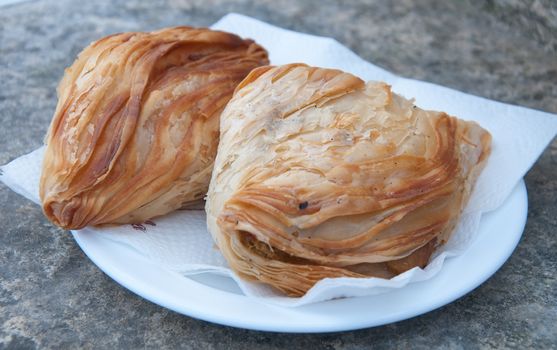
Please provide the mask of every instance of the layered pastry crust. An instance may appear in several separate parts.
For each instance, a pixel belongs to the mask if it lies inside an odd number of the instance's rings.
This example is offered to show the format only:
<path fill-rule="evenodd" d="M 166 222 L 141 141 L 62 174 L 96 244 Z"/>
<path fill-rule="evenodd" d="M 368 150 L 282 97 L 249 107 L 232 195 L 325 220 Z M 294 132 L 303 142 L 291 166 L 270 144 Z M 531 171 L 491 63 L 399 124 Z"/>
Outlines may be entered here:
<path fill-rule="evenodd" d="M 476 123 L 460 120 L 445 113 L 419 109 L 409 100 L 392 92 L 387 83 L 365 82 L 350 74 L 335 70 L 292 64 L 278 67 L 262 67 L 255 70 L 239 85 L 221 117 L 221 138 L 206 205 L 208 227 L 214 239 L 233 270 L 242 278 L 266 283 L 291 296 L 301 296 L 319 280 L 331 277 L 362 277 L 373 276 L 389 278 L 416 266 L 424 267 L 437 246 L 445 242 L 452 233 L 475 182 L 490 152 L 491 135 Z"/>
<path fill-rule="evenodd" d="M 116 34 L 96 41 L 82 51 L 72 66 L 67 69 L 58 89 L 59 101 L 46 140 L 46 148 L 40 184 L 40 195 L 46 216 L 57 225 L 67 229 L 78 229 L 85 226 L 112 223 L 134 223 L 164 214 L 200 199 L 205 195 L 209 182 L 219 137 L 219 116 L 239 82 L 254 68 L 268 63 L 267 52 L 251 40 L 244 40 L 235 35 L 223 32 L 185 27 L 176 27 L 148 33 L 140 32 Z"/>

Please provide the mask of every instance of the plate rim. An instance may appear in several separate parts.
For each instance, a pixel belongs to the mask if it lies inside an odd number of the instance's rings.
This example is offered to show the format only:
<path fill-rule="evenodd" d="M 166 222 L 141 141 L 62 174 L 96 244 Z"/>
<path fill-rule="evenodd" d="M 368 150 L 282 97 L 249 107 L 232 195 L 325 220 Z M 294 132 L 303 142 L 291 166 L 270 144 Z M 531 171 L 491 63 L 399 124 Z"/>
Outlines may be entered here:
<path fill-rule="evenodd" d="M 151 287 L 143 281 L 127 271 L 120 265 L 114 265 L 99 248 L 91 245 L 90 238 L 79 232 L 71 232 L 74 238 L 81 249 L 98 268 L 119 284 L 135 294 L 160 306 L 190 317 L 222 325 L 238 328 L 272 332 L 305 333 L 319 333 L 345 331 L 381 326 L 415 317 L 437 309 L 458 299 L 474 290 L 495 274 L 510 257 L 521 239 L 526 224 L 528 209 L 528 198 L 525 182 L 522 178 L 501 206 L 492 212 L 496 212 L 510 202 L 517 201 L 521 206 L 520 216 L 517 214 L 513 239 L 499 256 L 494 257 L 494 262 L 486 269 L 477 273 L 474 279 L 466 287 L 438 297 L 432 302 L 416 307 L 412 311 L 389 315 L 351 324 L 346 322 L 336 322 L 305 326 L 292 322 L 284 324 L 278 324 L 272 320 L 265 322 L 234 318 L 225 314 L 232 312 L 236 313 L 241 312 L 243 306 L 248 306 L 280 314 L 286 313 L 292 316 L 299 316 L 308 310 L 316 311 L 321 307 L 335 309 L 335 305 L 363 301 L 368 298 L 379 298 L 381 295 L 332 300 L 294 308 L 288 308 L 266 304 L 246 296 L 223 291 L 203 284 L 172 271 L 166 270 L 150 261 L 131 249 L 126 249 L 127 258 L 136 258 L 146 269 L 153 268 L 169 276 L 177 277 L 176 284 L 186 283 L 188 290 L 197 290 L 211 294 L 217 298 L 219 305 L 224 307 L 221 312 L 203 312 L 200 308 L 182 301 L 177 304 L 173 297 L 165 296 L 167 291 Z M 475 241 L 459 256 L 449 258 L 445 264 L 455 260 L 461 258 L 473 248 L 474 244 L 481 237 L 476 237 Z M 434 276 L 431 280 L 414 283 L 389 293 L 395 293 L 423 283 L 428 283 L 438 276 Z M 231 304 L 224 305 L 220 298 L 227 299 Z"/>

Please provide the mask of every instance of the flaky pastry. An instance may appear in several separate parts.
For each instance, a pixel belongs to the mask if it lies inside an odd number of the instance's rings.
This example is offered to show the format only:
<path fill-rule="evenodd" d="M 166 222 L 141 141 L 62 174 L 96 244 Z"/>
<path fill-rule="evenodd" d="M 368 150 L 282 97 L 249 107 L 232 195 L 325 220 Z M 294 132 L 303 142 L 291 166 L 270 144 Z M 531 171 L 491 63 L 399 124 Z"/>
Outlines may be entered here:
<path fill-rule="evenodd" d="M 82 51 L 72 66 L 67 69 L 58 89 L 59 101 L 45 141 L 46 147 L 40 185 L 40 195 L 45 215 L 55 224 L 67 229 L 78 229 L 85 226 L 112 223 L 136 223 L 172 211 L 203 197 L 207 189 L 218 143 L 220 114 L 238 84 L 254 68 L 268 63 L 266 50 L 250 40 L 244 40 L 235 35 L 223 32 L 185 27 L 176 27 L 153 32 L 134 32 L 111 35 L 93 43 Z"/>
<path fill-rule="evenodd" d="M 277 67 L 262 67 L 255 70 L 239 85 L 221 117 L 221 138 L 206 204 L 208 227 L 214 239 L 233 270 L 244 279 L 266 283 L 291 296 L 301 296 L 319 280 L 331 277 L 392 277 L 416 266 L 424 267 L 435 249 L 449 238 L 490 151 L 491 135 L 476 123 L 460 120 L 445 113 L 419 109 L 409 100 L 392 92 L 389 85 L 379 82 L 365 82 L 353 75 L 336 70 L 309 67 L 300 63 Z"/>

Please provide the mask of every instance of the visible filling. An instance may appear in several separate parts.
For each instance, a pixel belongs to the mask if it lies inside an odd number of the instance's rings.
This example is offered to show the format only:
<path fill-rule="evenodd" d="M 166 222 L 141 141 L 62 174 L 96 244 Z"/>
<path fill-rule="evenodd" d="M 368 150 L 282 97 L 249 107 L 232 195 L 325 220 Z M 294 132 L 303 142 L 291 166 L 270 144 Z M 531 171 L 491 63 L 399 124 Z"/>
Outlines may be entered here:
<path fill-rule="evenodd" d="M 425 268 L 438 245 L 437 239 L 433 239 L 425 245 L 415 251 L 407 257 L 382 263 L 367 264 L 361 264 L 344 267 L 350 271 L 360 273 L 369 276 L 384 278 L 390 278 L 416 267 Z M 252 252 L 266 259 L 278 261 L 293 264 L 318 265 L 313 261 L 291 255 L 279 249 L 273 247 L 259 240 L 249 232 L 241 231 L 239 236 L 241 243 Z"/>

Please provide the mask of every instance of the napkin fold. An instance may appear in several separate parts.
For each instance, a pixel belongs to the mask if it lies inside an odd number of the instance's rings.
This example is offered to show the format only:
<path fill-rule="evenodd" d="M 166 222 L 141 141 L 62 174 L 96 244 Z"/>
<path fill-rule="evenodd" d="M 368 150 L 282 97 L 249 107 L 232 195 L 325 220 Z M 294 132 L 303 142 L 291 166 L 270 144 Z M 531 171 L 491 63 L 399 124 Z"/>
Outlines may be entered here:
<path fill-rule="evenodd" d="M 95 239 L 109 240 L 114 244 L 121 244 L 123 249 L 132 249 L 164 268 L 179 272 L 184 276 L 202 273 L 212 273 L 229 276 L 235 280 L 246 295 L 264 302 L 290 307 L 294 307 L 340 297 L 351 297 L 378 294 L 416 282 L 430 279 L 442 269 L 446 258 L 457 256 L 468 247 L 477 234 L 482 214 L 497 209 L 506 199 L 520 180 L 541 154 L 557 133 L 557 115 L 492 101 L 433 84 L 399 77 L 362 59 L 335 40 L 286 30 L 240 14 L 228 14 L 211 27 L 254 39 L 268 50 L 272 64 L 277 65 L 295 62 L 302 62 L 315 66 L 340 69 L 359 76 L 365 80 L 381 80 L 390 84 L 394 92 L 416 100 L 417 105 L 425 109 L 441 110 L 465 120 L 475 120 L 493 135 L 492 153 L 484 170 L 480 176 L 461 219 L 448 243 L 437 251 L 425 269 L 414 268 L 390 280 L 375 278 L 358 279 L 350 278 L 325 279 L 319 282 L 302 298 L 288 298 L 266 285 L 243 281 L 230 270 L 225 260 L 214 245 L 206 227 L 204 210 L 182 210 L 139 224 L 96 228 L 90 227 L 77 231 L 72 231 L 74 235 L 94 235 Z M 20 157 L 0 168 L 0 180 L 17 193 L 39 204 L 38 190 L 44 146 L 32 152 Z"/>

